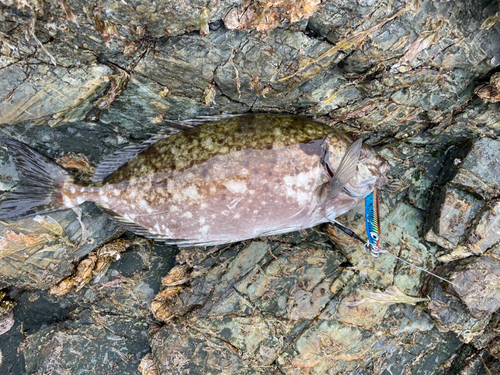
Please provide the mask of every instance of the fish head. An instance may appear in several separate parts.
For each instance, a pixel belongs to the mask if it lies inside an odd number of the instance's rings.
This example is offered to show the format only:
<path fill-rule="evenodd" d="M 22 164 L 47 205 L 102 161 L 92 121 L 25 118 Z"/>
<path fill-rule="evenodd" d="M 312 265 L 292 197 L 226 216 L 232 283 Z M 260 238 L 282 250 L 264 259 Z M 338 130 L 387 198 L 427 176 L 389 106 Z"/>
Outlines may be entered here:
<path fill-rule="evenodd" d="M 358 161 L 356 174 L 349 181 L 345 188 L 350 195 L 354 197 L 366 197 L 376 188 L 383 186 L 388 182 L 387 174 L 390 169 L 390 164 L 369 145 L 363 144 L 360 152 L 360 156 Z"/>

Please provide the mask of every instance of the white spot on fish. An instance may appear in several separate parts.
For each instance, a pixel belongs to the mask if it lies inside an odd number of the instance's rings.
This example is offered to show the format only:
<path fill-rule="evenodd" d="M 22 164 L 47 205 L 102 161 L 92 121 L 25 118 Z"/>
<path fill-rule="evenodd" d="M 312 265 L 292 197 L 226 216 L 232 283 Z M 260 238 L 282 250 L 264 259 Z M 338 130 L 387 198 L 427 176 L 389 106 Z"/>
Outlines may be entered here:
<path fill-rule="evenodd" d="M 101 201 L 105 203 L 109 202 L 109 198 L 108 197 L 103 195 L 102 197 L 101 195 Z"/>
<path fill-rule="evenodd" d="M 193 217 L 191 216 L 193 216 L 191 212 L 187 211 L 189 212 L 186 212 L 181 216 L 187 218 L 189 219 Z"/>
<path fill-rule="evenodd" d="M 209 231 L 210 226 L 206 225 L 204 226 L 199 230 L 202 234 L 202 236 L 206 236 L 208 233 L 208 229 Z"/>
<path fill-rule="evenodd" d="M 311 186 L 316 186 L 317 182 L 317 174 L 315 168 L 309 172 L 305 173 L 303 172 L 298 174 L 294 176 L 284 176 L 284 190 L 286 196 L 290 198 L 295 199 L 299 205 L 305 204 L 311 200 L 314 196 L 312 193 Z"/>
<path fill-rule="evenodd" d="M 149 207 L 148 203 L 144 200 L 140 200 L 139 202 L 139 206 L 143 209 L 148 210 L 149 208 Z"/>
<path fill-rule="evenodd" d="M 85 200 L 83 198 L 79 197 L 77 197 L 77 204 L 79 205 L 85 202 Z"/>
<path fill-rule="evenodd" d="M 69 208 L 74 207 L 74 204 L 72 202 L 66 195 L 62 194 L 63 200 L 63 204 L 64 206 Z"/>
<path fill-rule="evenodd" d="M 186 188 L 185 187 L 184 193 L 186 197 L 188 197 L 193 200 L 198 198 L 199 196 L 198 192 L 195 186 L 190 186 Z"/>
<path fill-rule="evenodd" d="M 232 180 L 232 181 L 225 182 L 224 185 L 228 190 L 234 194 L 239 194 L 241 195 L 246 193 L 247 189 L 247 187 L 245 183 L 240 181 L 236 181 Z"/>
<path fill-rule="evenodd" d="M 74 194 L 75 192 L 75 187 L 72 186 L 70 189 L 70 192 Z"/>
<path fill-rule="evenodd" d="M 239 213 L 235 215 L 234 218 L 235 219 L 239 219 L 241 217 Z"/>

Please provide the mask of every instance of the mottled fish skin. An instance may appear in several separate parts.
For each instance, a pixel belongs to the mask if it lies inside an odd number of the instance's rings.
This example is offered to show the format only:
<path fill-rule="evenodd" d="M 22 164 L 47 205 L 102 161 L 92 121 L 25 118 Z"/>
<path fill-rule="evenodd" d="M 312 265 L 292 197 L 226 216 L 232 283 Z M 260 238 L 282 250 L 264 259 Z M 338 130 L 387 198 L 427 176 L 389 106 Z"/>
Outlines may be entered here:
<path fill-rule="evenodd" d="M 90 186 L 68 184 L 63 190 L 66 206 L 73 206 L 84 201 L 95 201 L 127 222 L 144 229 L 139 232 L 151 238 L 181 240 L 181 244 L 221 244 L 312 227 L 347 212 L 375 188 L 387 182 L 388 163 L 369 146 L 363 146 L 356 174 L 336 197 L 323 203 L 318 203 L 318 188 L 329 181 L 328 169 L 335 171 L 348 147 L 352 142 L 348 137 L 319 122 L 293 116 L 279 115 L 247 115 L 205 124 L 191 130 L 160 140 L 125 164 L 101 183 Z"/>

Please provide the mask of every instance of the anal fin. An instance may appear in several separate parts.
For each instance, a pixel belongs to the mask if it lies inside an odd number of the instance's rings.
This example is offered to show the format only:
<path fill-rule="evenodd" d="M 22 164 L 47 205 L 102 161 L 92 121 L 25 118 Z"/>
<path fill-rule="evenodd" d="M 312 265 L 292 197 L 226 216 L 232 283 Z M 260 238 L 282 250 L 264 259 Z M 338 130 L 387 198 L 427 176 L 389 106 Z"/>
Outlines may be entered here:
<path fill-rule="evenodd" d="M 209 246 L 219 244 L 217 243 L 212 243 L 209 241 L 197 242 L 196 240 L 180 239 L 172 239 L 167 236 L 152 232 L 129 219 L 122 216 L 103 204 L 97 203 L 97 206 L 107 215 L 115 221 L 119 223 L 124 229 L 129 230 L 137 235 L 141 236 L 157 241 L 161 241 L 168 245 L 176 245 L 181 247 L 188 246 Z"/>

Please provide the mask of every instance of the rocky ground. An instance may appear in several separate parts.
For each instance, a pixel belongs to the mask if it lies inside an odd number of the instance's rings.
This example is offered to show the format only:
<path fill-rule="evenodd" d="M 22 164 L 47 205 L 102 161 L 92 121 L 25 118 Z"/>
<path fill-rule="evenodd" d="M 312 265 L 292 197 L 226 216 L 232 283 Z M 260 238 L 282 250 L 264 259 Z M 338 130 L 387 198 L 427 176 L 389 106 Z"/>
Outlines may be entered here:
<path fill-rule="evenodd" d="M 485 0 L 362 0 L 232 1 L 218 0 L 98 1 L 92 4 L 78 0 L 0 0 L 0 135 L 20 139 L 87 178 L 105 155 L 145 139 L 165 126 L 166 121 L 227 113 L 266 112 L 295 114 L 315 118 L 356 137 L 364 136 L 392 165 L 390 184 L 381 189 L 382 247 L 389 252 L 375 258 L 364 252 L 363 247 L 331 226 L 225 246 L 183 249 L 145 241 L 124 230 L 90 204 L 38 218 L 0 223 L 0 374 L 412 374 L 495 374 L 500 372 L 500 237 L 498 228 L 500 189 L 500 8 L 498 2 Z M 0 148 L 0 196 L 16 184 L 17 173 L 6 152 Z M 364 209 L 361 205 L 338 220 L 364 237 Z M 443 281 L 406 264 L 405 260 L 450 280 Z"/>

